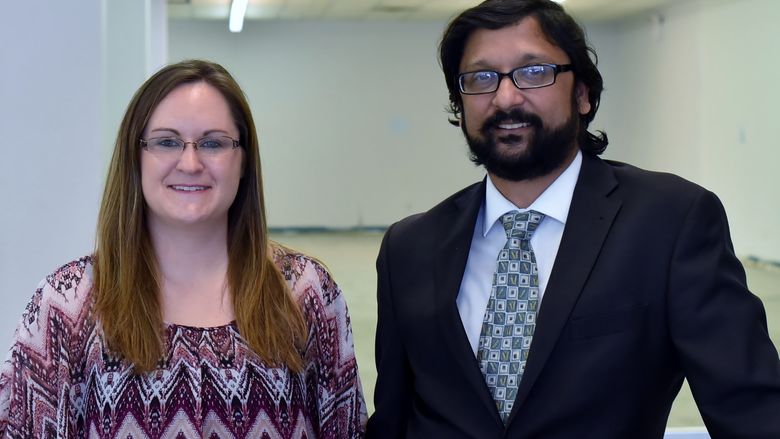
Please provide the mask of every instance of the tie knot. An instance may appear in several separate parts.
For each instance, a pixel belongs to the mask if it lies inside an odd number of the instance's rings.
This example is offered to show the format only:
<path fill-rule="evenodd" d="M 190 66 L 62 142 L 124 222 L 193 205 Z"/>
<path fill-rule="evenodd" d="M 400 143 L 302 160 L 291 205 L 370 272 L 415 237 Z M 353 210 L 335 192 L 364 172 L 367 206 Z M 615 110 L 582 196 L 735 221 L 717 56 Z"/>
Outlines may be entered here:
<path fill-rule="evenodd" d="M 522 212 L 514 210 L 503 215 L 501 219 L 508 239 L 514 238 L 522 240 L 530 240 L 534 232 L 546 215 L 533 210 Z"/>

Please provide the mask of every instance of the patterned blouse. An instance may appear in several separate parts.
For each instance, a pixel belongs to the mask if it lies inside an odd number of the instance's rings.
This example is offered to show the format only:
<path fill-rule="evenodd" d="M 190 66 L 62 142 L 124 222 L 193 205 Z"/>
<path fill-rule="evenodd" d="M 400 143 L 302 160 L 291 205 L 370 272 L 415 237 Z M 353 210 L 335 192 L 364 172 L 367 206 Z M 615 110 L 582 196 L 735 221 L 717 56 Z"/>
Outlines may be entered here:
<path fill-rule="evenodd" d="M 133 375 L 130 365 L 108 354 L 90 299 L 92 260 L 86 257 L 63 266 L 42 282 L 27 307 L 16 331 L 14 343 L 0 373 L 0 437 L 23 438 L 242 438 L 282 439 L 291 438 L 358 438 L 364 436 L 366 409 L 357 370 L 350 323 L 344 298 L 340 290 L 323 267 L 306 256 L 277 250 L 276 260 L 302 310 L 309 327 L 309 338 L 304 353 L 305 369 L 296 375 L 285 368 L 269 368 L 247 347 L 234 324 L 209 328 L 167 325 L 166 332 L 168 351 L 159 368 L 149 374 Z"/>

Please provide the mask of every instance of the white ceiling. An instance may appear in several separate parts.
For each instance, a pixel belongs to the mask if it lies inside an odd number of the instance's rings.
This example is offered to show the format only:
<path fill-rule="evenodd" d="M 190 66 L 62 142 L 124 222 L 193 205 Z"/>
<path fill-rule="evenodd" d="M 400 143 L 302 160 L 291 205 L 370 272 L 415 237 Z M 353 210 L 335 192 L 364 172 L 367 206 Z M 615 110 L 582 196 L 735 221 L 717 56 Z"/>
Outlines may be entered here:
<path fill-rule="evenodd" d="M 445 20 L 462 10 L 478 4 L 481 0 L 249 0 L 246 17 L 247 20 L 274 20 L 295 19 L 313 20 L 344 19 L 363 20 L 384 19 L 405 21 L 414 20 Z M 666 4 L 686 0 L 567 0 L 562 4 L 573 15 L 581 20 L 610 20 L 652 10 Z M 227 19 L 231 0 L 168 0 L 168 13 L 170 18 L 195 19 Z"/>

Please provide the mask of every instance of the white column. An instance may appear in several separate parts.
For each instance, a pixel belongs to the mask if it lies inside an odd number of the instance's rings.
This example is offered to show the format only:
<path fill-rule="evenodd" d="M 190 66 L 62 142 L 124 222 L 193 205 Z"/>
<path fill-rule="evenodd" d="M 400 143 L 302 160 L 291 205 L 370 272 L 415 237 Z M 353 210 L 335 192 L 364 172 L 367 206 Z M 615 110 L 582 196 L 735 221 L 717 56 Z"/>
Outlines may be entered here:
<path fill-rule="evenodd" d="M 132 95 L 148 76 L 164 64 L 167 59 L 167 18 L 165 0 L 104 0 L 105 10 L 105 19 L 103 45 L 105 74 L 104 91 L 105 123 L 103 127 L 106 147 L 106 158 L 109 159 L 119 124 Z"/>
<path fill-rule="evenodd" d="M 131 94 L 149 72 L 163 64 L 167 49 L 167 35 L 164 0 L 84 0 L 74 1 L 43 0 L 6 2 L 0 15 L 0 165 L 0 328 L 0 354 L 4 357 L 15 327 L 38 282 L 63 263 L 93 252 L 96 218 L 104 182 L 104 173 L 118 122 Z"/>

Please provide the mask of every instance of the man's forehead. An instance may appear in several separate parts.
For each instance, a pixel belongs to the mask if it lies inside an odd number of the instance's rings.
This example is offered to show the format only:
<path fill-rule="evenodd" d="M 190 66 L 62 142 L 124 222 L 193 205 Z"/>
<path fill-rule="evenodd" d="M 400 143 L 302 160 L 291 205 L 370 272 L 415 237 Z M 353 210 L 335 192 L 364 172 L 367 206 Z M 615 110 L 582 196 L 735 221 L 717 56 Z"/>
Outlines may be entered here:
<path fill-rule="evenodd" d="M 483 28 L 474 30 L 467 38 L 461 60 L 460 67 L 488 67 L 497 62 L 511 64 L 515 66 L 537 62 L 544 62 L 561 63 L 568 62 L 568 57 L 563 49 L 554 44 L 542 30 L 535 17 L 529 16 L 511 25 L 496 29 Z"/>

